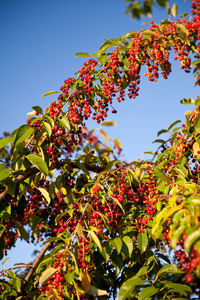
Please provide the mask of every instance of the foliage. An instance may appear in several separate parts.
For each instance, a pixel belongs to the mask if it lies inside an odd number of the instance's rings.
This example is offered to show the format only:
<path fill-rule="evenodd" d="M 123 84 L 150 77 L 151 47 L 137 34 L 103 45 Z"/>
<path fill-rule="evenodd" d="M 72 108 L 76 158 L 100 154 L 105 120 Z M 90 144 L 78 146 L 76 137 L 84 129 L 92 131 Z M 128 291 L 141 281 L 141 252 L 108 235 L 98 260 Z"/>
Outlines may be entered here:
<path fill-rule="evenodd" d="M 43 240 L 45 246 L 31 265 L 17 264 L 10 270 L 4 270 L 2 265 L 0 285 L 1 293 L 0 299 L 109 299 L 117 297 L 121 299 L 192 299 L 195 292 L 199 296 L 200 268 L 200 181 L 199 177 L 200 143 L 200 97 L 195 100 L 188 98 L 182 100 L 183 104 L 194 103 L 194 110 L 185 113 L 185 123 L 179 126 L 180 120 L 176 121 L 166 129 L 159 131 L 158 136 L 168 131 L 169 137 L 166 141 L 159 138 L 155 141 L 161 144 L 151 160 L 138 160 L 128 163 L 120 158 L 121 144 L 116 138 L 112 145 L 105 131 L 101 129 L 102 140 L 94 130 L 87 131 L 85 123 L 87 119 L 91 118 L 104 126 L 113 126 L 113 122 L 106 120 L 108 110 L 117 113 L 113 106 L 116 101 L 123 102 L 126 95 L 133 99 L 138 96 L 141 70 L 146 66 L 147 70 L 144 75 L 151 81 L 157 81 L 160 73 L 166 80 L 170 74 L 172 65 L 169 59 L 169 53 L 175 51 L 174 59 L 180 61 L 181 68 L 188 73 L 193 69 L 195 85 L 200 86 L 199 70 L 200 66 L 200 1 L 194 0 L 192 4 L 193 9 L 189 18 L 175 21 L 166 20 L 157 25 L 151 22 L 149 30 L 133 31 L 117 39 L 106 40 L 97 53 L 90 55 L 83 52 L 76 54 L 88 58 L 74 78 L 68 78 L 61 88 L 61 93 L 56 91 L 49 92 L 42 96 L 60 93 L 44 112 L 39 106 L 33 106 L 33 112 L 29 113 L 27 124 L 21 126 L 10 135 L 6 133 L 0 141 L 0 219 L 0 255 L 2 259 L 19 238 L 34 243 Z"/>
<path fill-rule="evenodd" d="M 129 4 L 126 10 L 126 13 L 131 15 L 132 18 L 138 18 L 138 20 L 141 16 L 146 15 L 150 17 L 151 15 L 153 6 L 157 5 L 165 8 L 166 7 L 170 8 L 169 7 L 169 1 L 167 0 L 145 0 L 141 2 L 142 1 L 130 0 L 124 0 L 129 3 Z M 176 7 L 176 4 L 175 5 Z"/>

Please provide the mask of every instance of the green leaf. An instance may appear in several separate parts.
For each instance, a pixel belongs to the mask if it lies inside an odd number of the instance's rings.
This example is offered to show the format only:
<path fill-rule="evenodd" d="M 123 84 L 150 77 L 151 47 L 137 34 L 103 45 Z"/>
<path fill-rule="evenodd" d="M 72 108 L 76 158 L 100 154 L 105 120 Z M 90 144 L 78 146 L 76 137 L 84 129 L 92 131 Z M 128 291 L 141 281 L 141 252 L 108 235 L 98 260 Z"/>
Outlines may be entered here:
<path fill-rule="evenodd" d="M 123 241 L 127 247 L 128 248 L 129 256 L 130 257 L 131 257 L 133 249 L 133 242 L 131 238 L 127 235 L 123 237 Z"/>
<path fill-rule="evenodd" d="M 195 100 L 191 98 L 184 98 L 179 102 L 182 104 L 195 104 Z"/>
<path fill-rule="evenodd" d="M 174 122 L 170 125 L 169 124 L 168 131 L 177 124 L 181 122 L 181 120 L 178 120 Z"/>
<path fill-rule="evenodd" d="M 0 181 L 3 180 L 9 176 L 11 172 L 11 170 L 7 168 L 8 167 L 3 164 L 0 164 Z"/>
<path fill-rule="evenodd" d="M 167 281 L 167 282 L 164 287 L 165 288 L 170 289 L 171 293 L 173 290 L 173 292 L 183 294 L 181 295 L 187 296 L 188 293 L 192 293 L 192 289 L 188 286 L 184 284 L 172 283 L 174 282 Z"/>
<path fill-rule="evenodd" d="M 0 139 L 0 149 L 4 148 L 7 144 L 14 140 L 14 137 L 8 137 Z"/>
<path fill-rule="evenodd" d="M 191 68 L 196 65 L 199 64 L 200 64 L 200 59 L 196 60 L 191 63 Z"/>
<path fill-rule="evenodd" d="M 5 258 L 1 263 L 3 266 L 9 258 L 9 257 Z"/>
<path fill-rule="evenodd" d="M 200 238 L 200 229 L 199 229 L 197 230 L 196 230 L 189 235 L 186 239 L 184 243 L 184 247 L 187 253 L 189 253 L 191 248 Z"/>
<path fill-rule="evenodd" d="M 54 126 L 54 122 L 52 118 L 50 116 L 46 115 L 45 116 L 45 117 L 48 121 L 52 128 Z"/>
<path fill-rule="evenodd" d="M 50 204 L 51 200 L 51 199 L 47 190 L 43 188 L 37 188 L 41 193 L 46 200 L 47 200 L 48 204 Z"/>
<path fill-rule="evenodd" d="M 156 280 L 155 278 L 156 281 L 159 277 L 161 277 L 166 274 L 181 274 L 184 272 L 180 270 L 176 264 L 170 264 L 172 265 L 167 265 L 160 269 L 157 274 L 156 276 Z"/>
<path fill-rule="evenodd" d="M 146 250 L 148 243 L 148 238 L 147 233 L 143 232 L 144 233 L 139 233 L 137 237 L 138 246 L 139 246 L 141 253 L 142 253 Z"/>
<path fill-rule="evenodd" d="M 88 53 L 84 52 L 79 52 L 74 55 L 76 57 L 91 57 Z"/>
<path fill-rule="evenodd" d="M 171 9 L 172 14 L 175 18 L 176 16 L 178 11 L 178 7 L 177 7 L 176 3 L 174 3 Z"/>
<path fill-rule="evenodd" d="M 106 55 L 105 53 L 101 55 L 99 59 L 101 64 L 104 65 L 106 64 L 108 60 L 107 55 L 107 53 Z"/>
<path fill-rule="evenodd" d="M 48 123 L 44 121 L 43 124 L 48 135 L 50 137 L 52 133 L 51 125 Z"/>
<path fill-rule="evenodd" d="M 67 128 L 68 131 L 70 131 L 71 127 L 70 122 L 66 119 L 68 118 L 63 117 L 59 119 L 59 121 L 63 127 Z"/>
<path fill-rule="evenodd" d="M 92 239 L 95 244 L 96 244 L 100 251 L 101 253 L 102 251 L 102 246 L 99 239 L 95 233 L 94 231 L 88 231 L 88 233 Z"/>
<path fill-rule="evenodd" d="M 114 139 L 115 145 L 120 148 L 121 148 L 121 142 L 117 139 L 116 138 Z"/>
<path fill-rule="evenodd" d="M 95 287 L 96 286 L 91 286 L 88 292 L 90 295 L 97 296 L 102 296 L 107 295 L 107 291 L 106 290 L 102 290 Z"/>
<path fill-rule="evenodd" d="M 39 279 L 39 285 L 41 285 L 41 286 L 45 284 L 48 279 L 58 271 L 57 269 L 53 268 L 49 268 L 45 270 L 42 274 Z"/>
<path fill-rule="evenodd" d="M 183 32 L 187 35 L 189 34 L 189 33 L 187 29 L 183 24 L 177 23 L 176 22 L 176 26 Z"/>
<path fill-rule="evenodd" d="M 169 183 L 169 179 L 161 170 L 156 167 L 154 169 L 154 173 L 157 178 L 162 182 L 166 182 Z"/>
<path fill-rule="evenodd" d="M 161 139 L 157 139 L 152 142 L 153 143 L 161 143 L 161 144 L 165 143 L 165 140 Z"/>
<path fill-rule="evenodd" d="M 160 130 L 157 134 L 157 136 L 161 135 L 163 133 L 167 133 L 168 131 L 169 130 L 164 129 Z"/>
<path fill-rule="evenodd" d="M 123 283 L 119 290 L 118 299 L 119 300 L 123 300 L 127 299 L 127 298 L 137 285 L 138 286 L 142 285 L 148 281 L 140 279 L 135 276 L 134 277 L 129 279 Z"/>
<path fill-rule="evenodd" d="M 108 121 L 101 122 L 103 123 L 100 125 L 107 126 L 117 126 L 117 124 L 115 122 L 111 121 L 108 120 Z"/>
<path fill-rule="evenodd" d="M 171 241 L 171 247 L 174 248 L 177 246 L 177 243 L 183 232 L 186 228 L 186 225 L 183 225 L 181 226 L 177 229 L 175 231 L 172 236 Z"/>
<path fill-rule="evenodd" d="M 28 125 L 23 125 L 19 127 L 16 134 L 15 142 L 14 142 L 16 145 L 21 142 L 24 141 L 25 141 L 31 136 L 34 131 L 34 128 L 33 128 Z"/>
<path fill-rule="evenodd" d="M 144 154 L 148 154 L 155 155 L 155 153 L 151 151 L 145 151 Z"/>
<path fill-rule="evenodd" d="M 7 228 L 2 224 L 0 224 L 0 238 L 1 236 L 5 230 Z"/>
<path fill-rule="evenodd" d="M 34 109 L 37 113 L 42 114 L 43 112 L 42 108 L 39 106 L 33 106 L 32 109 Z"/>
<path fill-rule="evenodd" d="M 118 254 L 120 253 L 122 246 L 122 242 L 121 238 L 118 237 L 116 238 L 109 243 L 116 249 L 116 250 Z"/>
<path fill-rule="evenodd" d="M 25 156 L 33 165 L 46 175 L 48 175 L 48 168 L 45 162 L 40 156 L 34 154 L 30 154 L 26 156 Z"/>
<path fill-rule="evenodd" d="M 18 224 L 16 224 L 16 226 L 18 230 L 19 236 L 20 238 L 25 240 L 28 241 L 29 239 L 29 234 L 25 229 L 24 227 Z"/>
<path fill-rule="evenodd" d="M 151 286 L 147 287 L 146 287 L 143 289 L 142 290 L 139 295 L 139 299 L 138 297 L 139 300 L 144 300 L 148 299 L 152 296 L 156 294 L 159 289 Z"/>
<path fill-rule="evenodd" d="M 98 57 L 99 57 L 103 54 L 110 48 L 114 46 L 111 42 L 106 41 L 106 42 L 102 44 L 103 45 L 99 48 Z"/>
<path fill-rule="evenodd" d="M 50 95 L 60 93 L 59 91 L 51 91 L 44 93 L 42 96 L 42 98 Z"/>
<path fill-rule="evenodd" d="M 200 116 L 199 114 L 195 122 L 194 127 L 196 132 L 199 133 L 200 133 Z"/>

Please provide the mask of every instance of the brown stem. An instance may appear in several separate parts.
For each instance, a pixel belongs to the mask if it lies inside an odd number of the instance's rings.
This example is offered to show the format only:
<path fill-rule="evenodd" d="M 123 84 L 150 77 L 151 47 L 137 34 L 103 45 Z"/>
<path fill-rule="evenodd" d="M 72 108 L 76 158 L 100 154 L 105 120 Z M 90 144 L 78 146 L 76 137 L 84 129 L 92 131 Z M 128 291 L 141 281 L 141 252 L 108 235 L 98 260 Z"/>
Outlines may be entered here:
<path fill-rule="evenodd" d="M 31 168 L 27 170 L 23 173 L 25 174 L 21 174 L 19 175 L 15 178 L 14 179 L 14 183 L 19 184 L 32 175 L 36 174 L 36 173 L 40 171 L 36 168 Z M 7 189 L 6 189 L 1 193 L 0 194 L 0 203 L 3 202 L 4 199 L 7 194 Z"/>
<path fill-rule="evenodd" d="M 4 270 L 4 269 L 0 271 L 1 272 L 5 272 L 6 273 L 8 271 L 22 268 L 30 268 L 33 266 L 31 265 L 21 265 L 23 266 L 18 266 L 9 268 Z"/>
<path fill-rule="evenodd" d="M 24 282 L 24 284 L 28 283 L 37 266 L 40 260 L 41 260 L 45 253 L 51 245 L 51 242 L 48 242 L 38 255 L 35 260 L 31 266 L 29 271 L 25 277 Z"/>

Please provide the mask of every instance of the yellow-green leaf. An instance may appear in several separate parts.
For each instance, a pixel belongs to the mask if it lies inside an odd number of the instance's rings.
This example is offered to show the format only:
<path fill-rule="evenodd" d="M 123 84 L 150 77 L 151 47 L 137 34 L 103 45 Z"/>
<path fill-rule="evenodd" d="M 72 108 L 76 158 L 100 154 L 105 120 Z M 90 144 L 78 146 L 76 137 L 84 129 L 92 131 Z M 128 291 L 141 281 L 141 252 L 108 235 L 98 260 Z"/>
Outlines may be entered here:
<path fill-rule="evenodd" d="M 47 200 L 48 204 L 50 204 L 51 200 L 50 196 L 49 195 L 48 191 L 43 188 L 37 188 L 41 193 L 43 197 Z"/>
<path fill-rule="evenodd" d="M 25 157 L 37 168 L 46 175 L 48 175 L 48 168 L 45 162 L 40 156 L 34 154 L 30 154 Z"/>
<path fill-rule="evenodd" d="M 44 97 L 54 94 L 61 93 L 58 91 L 50 91 L 45 93 L 41 96 Z"/>

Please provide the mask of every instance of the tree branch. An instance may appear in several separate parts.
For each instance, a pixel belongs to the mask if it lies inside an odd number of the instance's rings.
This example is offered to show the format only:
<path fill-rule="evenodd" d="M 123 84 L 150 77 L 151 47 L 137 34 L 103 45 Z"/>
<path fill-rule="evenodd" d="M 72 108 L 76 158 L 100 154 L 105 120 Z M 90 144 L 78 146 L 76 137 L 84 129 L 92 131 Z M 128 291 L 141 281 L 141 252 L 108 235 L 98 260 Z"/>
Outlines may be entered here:
<path fill-rule="evenodd" d="M 37 266 L 40 260 L 41 260 L 45 253 L 51 245 L 51 242 L 48 242 L 38 255 L 35 260 L 31 266 L 29 271 L 25 277 L 24 281 L 24 285 L 29 282 L 29 281 Z M 22 288 L 23 290 L 23 287 Z"/>
<path fill-rule="evenodd" d="M 159 197 L 161 199 L 163 199 L 168 201 L 172 196 L 167 194 L 160 194 Z M 175 196 L 177 197 L 176 202 L 177 204 L 181 204 L 184 198 L 182 197 L 184 196 L 179 195 Z"/>
<path fill-rule="evenodd" d="M 35 167 L 33 168 L 31 168 L 25 171 L 24 174 L 21 174 L 14 178 L 14 183 L 19 184 L 31 176 L 41 171 Z M 88 171 L 99 173 L 105 170 L 105 167 L 103 167 L 87 164 L 89 163 L 83 163 L 84 167 L 88 169 Z M 73 161 L 67 160 L 65 160 L 60 163 L 60 166 L 63 166 L 66 162 L 73 168 L 81 169 L 81 163 L 78 163 Z M 4 190 L 4 191 L 0 193 L 0 203 L 2 203 L 4 199 L 7 194 L 7 189 Z M 54 169 L 56 167 L 54 166 L 50 169 Z"/>
<path fill-rule="evenodd" d="M 19 184 L 29 177 L 39 172 L 39 170 L 38 169 L 34 167 L 35 168 L 31 168 L 25 171 L 24 174 L 22 174 L 18 175 L 15 179 L 14 177 L 14 183 Z M 0 194 L 0 203 L 2 202 L 7 194 L 7 189 L 6 189 L 1 193 Z"/>

